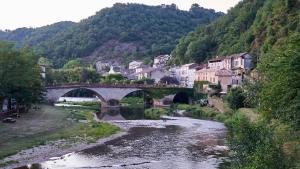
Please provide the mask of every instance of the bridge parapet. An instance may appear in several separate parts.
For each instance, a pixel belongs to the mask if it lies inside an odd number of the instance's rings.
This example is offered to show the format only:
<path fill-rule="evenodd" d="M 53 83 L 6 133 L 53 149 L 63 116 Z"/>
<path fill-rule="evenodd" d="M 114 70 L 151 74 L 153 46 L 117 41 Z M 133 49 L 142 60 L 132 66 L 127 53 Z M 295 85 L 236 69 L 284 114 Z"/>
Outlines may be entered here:
<path fill-rule="evenodd" d="M 115 100 L 119 101 L 123 98 L 127 96 L 129 94 L 133 92 L 142 90 L 146 92 L 154 98 L 155 97 L 162 97 L 166 95 L 170 95 L 175 94 L 181 91 L 191 90 L 191 89 L 178 86 L 162 85 L 143 85 L 131 84 L 129 85 L 117 84 L 65 84 L 64 85 L 60 85 L 50 86 L 47 87 L 47 92 L 46 99 L 50 102 L 57 102 L 59 98 L 63 96 L 69 92 L 78 89 L 86 89 L 95 92 L 98 96 L 101 101 L 106 103 L 111 100 Z"/>
<path fill-rule="evenodd" d="M 79 83 L 75 83 L 73 84 L 59 84 L 46 86 L 47 89 L 51 89 L 68 88 L 81 88 L 79 87 L 86 88 L 137 88 L 141 89 L 156 88 L 186 88 L 181 86 L 175 85 L 154 85 L 136 84 L 91 84 Z"/>

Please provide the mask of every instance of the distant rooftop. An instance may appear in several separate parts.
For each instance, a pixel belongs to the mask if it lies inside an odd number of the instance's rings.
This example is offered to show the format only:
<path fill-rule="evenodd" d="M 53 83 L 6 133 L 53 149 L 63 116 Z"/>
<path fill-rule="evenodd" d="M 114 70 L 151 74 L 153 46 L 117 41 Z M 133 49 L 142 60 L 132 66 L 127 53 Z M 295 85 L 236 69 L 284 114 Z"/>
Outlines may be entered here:
<path fill-rule="evenodd" d="M 247 54 L 249 53 L 245 52 L 243 53 L 234 54 L 226 56 L 219 57 L 221 56 L 217 56 L 212 59 L 208 60 L 208 62 L 214 62 L 221 61 L 225 59 L 235 58 L 238 57 L 242 57 Z"/>

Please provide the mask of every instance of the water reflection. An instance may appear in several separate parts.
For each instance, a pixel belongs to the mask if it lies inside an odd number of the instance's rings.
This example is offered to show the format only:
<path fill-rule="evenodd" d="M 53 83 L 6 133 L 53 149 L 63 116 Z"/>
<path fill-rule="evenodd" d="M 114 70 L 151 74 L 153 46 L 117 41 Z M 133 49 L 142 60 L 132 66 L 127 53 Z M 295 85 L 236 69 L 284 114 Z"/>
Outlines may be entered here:
<path fill-rule="evenodd" d="M 117 107 L 113 108 L 101 108 L 101 111 L 97 113 L 96 114 L 98 119 L 103 120 L 109 121 L 114 120 L 131 120 L 144 119 L 144 113 L 145 109 L 142 107 Z"/>
<path fill-rule="evenodd" d="M 200 169 L 213 169 L 217 168 L 223 157 L 227 156 L 226 154 L 215 151 L 208 151 L 209 148 L 218 145 L 224 145 L 225 134 L 199 133 L 192 129 L 183 128 L 179 126 L 168 126 L 165 128 L 156 128 L 134 127 L 129 130 L 129 134 L 109 141 L 102 145 L 97 146 L 78 152 L 65 155 L 61 157 L 44 162 L 40 164 L 35 164 L 36 168 L 24 167 L 19 169 L 62 169 L 85 168 L 110 168 L 117 169 L 121 168 L 140 169 Z"/>

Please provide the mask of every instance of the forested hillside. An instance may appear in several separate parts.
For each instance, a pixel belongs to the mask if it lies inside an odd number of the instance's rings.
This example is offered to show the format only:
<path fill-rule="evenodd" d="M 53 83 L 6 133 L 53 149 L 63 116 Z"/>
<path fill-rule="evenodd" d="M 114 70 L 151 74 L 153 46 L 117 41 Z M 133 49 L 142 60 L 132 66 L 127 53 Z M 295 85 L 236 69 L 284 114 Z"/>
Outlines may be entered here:
<path fill-rule="evenodd" d="M 258 56 L 268 52 L 273 47 L 278 47 L 287 42 L 289 36 L 295 32 L 299 32 L 300 26 L 299 18 L 300 16 L 300 4 L 299 0 L 243 0 L 236 6 L 229 11 L 228 14 L 222 17 L 215 22 L 207 26 L 199 28 L 182 38 L 173 53 L 175 63 L 180 64 L 193 61 L 200 62 L 204 61 L 208 57 L 216 55 L 224 55 L 246 51 L 250 52 L 256 56 Z"/>
<path fill-rule="evenodd" d="M 178 43 L 178 39 L 187 33 L 193 30 L 199 25 L 205 25 L 213 21 L 223 14 L 217 13 L 213 10 L 203 8 L 196 4 L 193 5 L 189 11 L 185 11 L 179 10 L 175 4 L 171 5 L 149 6 L 138 4 L 122 4 L 118 3 L 111 8 L 107 8 L 103 9 L 92 16 L 80 22 L 66 31 L 62 31 L 56 34 L 52 34 L 50 38 L 46 38 L 39 42 L 35 37 L 41 33 L 32 34 L 30 30 L 24 30 L 20 35 L 16 33 L 10 36 L 17 36 L 9 39 L 17 41 L 21 44 L 26 44 L 33 45 L 35 50 L 54 61 L 55 66 L 60 67 L 67 61 L 71 59 L 87 57 L 87 61 L 91 61 L 96 59 L 113 59 L 125 62 L 130 59 L 137 58 L 142 59 L 160 54 L 170 53 Z M 25 35 L 26 38 L 21 38 Z"/>
<path fill-rule="evenodd" d="M 33 46 L 45 41 L 59 33 L 64 31 L 75 25 L 75 22 L 65 21 L 64 22 L 60 22 L 42 27 L 38 28 L 21 28 L 11 31 L 0 31 L 0 39 L 8 41 L 15 42 L 18 47 L 31 46 Z"/>

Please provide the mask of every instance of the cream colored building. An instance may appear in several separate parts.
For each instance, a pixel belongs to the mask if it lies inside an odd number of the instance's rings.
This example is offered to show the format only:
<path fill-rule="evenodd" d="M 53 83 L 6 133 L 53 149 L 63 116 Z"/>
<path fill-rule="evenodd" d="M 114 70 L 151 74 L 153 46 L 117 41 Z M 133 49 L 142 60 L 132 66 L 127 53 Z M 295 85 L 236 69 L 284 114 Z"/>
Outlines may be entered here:
<path fill-rule="evenodd" d="M 133 61 L 129 63 L 129 65 L 128 69 L 131 70 L 136 69 L 142 66 L 143 64 L 143 62 L 141 61 Z"/>
<path fill-rule="evenodd" d="M 244 70 L 242 71 L 250 70 L 253 68 L 253 64 L 252 57 L 247 53 L 240 53 L 238 54 L 234 54 L 229 56 L 223 57 L 217 57 L 208 61 L 208 67 L 212 69 L 216 69 L 218 70 L 222 69 L 233 70 Z M 234 72 L 239 72 L 237 71 L 236 71 Z"/>
<path fill-rule="evenodd" d="M 215 85 L 219 83 L 221 84 L 222 90 L 223 93 L 227 93 L 228 89 L 229 89 L 232 87 L 233 77 L 233 73 L 231 70 L 223 69 L 215 69 L 203 68 L 203 69 L 196 71 L 196 81 L 207 81 L 212 84 L 216 84 Z"/>

